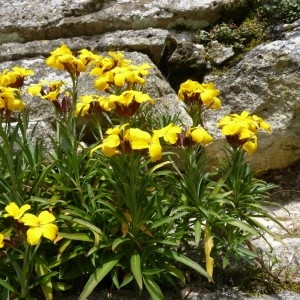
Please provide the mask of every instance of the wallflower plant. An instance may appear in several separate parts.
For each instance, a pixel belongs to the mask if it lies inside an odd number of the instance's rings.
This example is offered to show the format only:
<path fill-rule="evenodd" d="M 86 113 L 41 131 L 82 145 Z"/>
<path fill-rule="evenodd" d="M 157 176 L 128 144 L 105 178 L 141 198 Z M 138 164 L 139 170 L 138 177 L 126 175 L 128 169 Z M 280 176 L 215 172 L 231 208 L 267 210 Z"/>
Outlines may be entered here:
<path fill-rule="evenodd" d="M 4 70 L 0 76 L 0 98 L 1 126 L 0 171 L 0 294 L 3 299 L 41 299 L 41 291 L 45 299 L 53 299 L 53 295 L 62 293 L 80 280 L 85 279 L 79 299 L 86 299 L 104 278 L 109 278 L 116 289 L 134 285 L 141 294 L 147 291 L 153 299 L 164 299 L 162 287 L 167 284 L 179 292 L 178 283 L 184 287 L 185 277 L 182 265 L 191 268 L 213 283 L 214 265 L 227 267 L 231 257 L 251 260 L 256 254 L 244 247 L 253 236 L 264 236 L 265 231 L 272 234 L 257 218 L 268 218 L 280 224 L 267 212 L 268 192 L 273 186 L 254 178 L 245 155 L 253 154 L 257 147 L 257 134 L 260 129 L 271 132 L 270 125 L 259 117 L 246 112 L 226 116 L 216 124 L 227 139 L 226 156 L 214 172 L 208 172 L 209 156 L 204 155 L 205 146 L 214 140 L 204 127 L 203 118 L 207 109 L 220 109 L 219 92 L 212 83 L 199 83 L 189 79 L 180 86 L 177 98 L 184 103 L 194 123 L 189 128 L 173 117 L 158 119 L 146 109 L 156 102 L 144 89 L 151 66 L 147 64 L 135 65 L 120 52 L 109 52 L 106 57 L 83 49 L 74 54 L 65 44 L 53 51 L 46 61 L 48 66 L 69 74 L 72 86 L 60 81 L 42 81 L 27 88 L 27 93 L 49 103 L 54 109 L 56 135 L 50 137 L 54 148 L 46 149 L 40 140 L 33 141 L 28 131 L 30 111 L 22 100 L 23 86 L 26 77 L 32 75 L 34 71 L 16 67 L 12 71 Z M 98 92 L 88 95 L 78 95 L 78 78 L 83 71 L 95 77 L 94 87 Z M 191 248 L 201 254 L 199 260 L 189 256 Z"/>

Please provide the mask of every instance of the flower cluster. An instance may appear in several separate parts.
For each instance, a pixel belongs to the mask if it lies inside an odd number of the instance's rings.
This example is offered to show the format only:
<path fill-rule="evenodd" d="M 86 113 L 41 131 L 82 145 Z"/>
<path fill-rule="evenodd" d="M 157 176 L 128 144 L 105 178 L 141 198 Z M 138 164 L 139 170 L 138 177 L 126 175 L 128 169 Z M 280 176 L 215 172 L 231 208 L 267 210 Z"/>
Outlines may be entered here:
<path fill-rule="evenodd" d="M 127 128 L 129 124 L 125 124 L 121 126 L 117 126 L 106 131 L 107 137 L 103 140 L 101 144 L 95 147 L 91 151 L 91 153 L 101 148 L 103 153 L 106 157 L 110 157 L 116 154 L 124 153 L 128 153 L 134 150 L 148 150 L 152 162 L 160 160 L 162 156 L 161 138 L 165 142 L 173 145 L 182 146 L 190 146 L 193 144 L 197 143 L 205 145 L 211 142 L 212 138 L 203 127 L 196 127 L 184 130 L 177 125 L 170 123 L 170 124 L 160 129 L 153 130 L 152 134 L 138 128 Z"/>
<path fill-rule="evenodd" d="M 79 98 L 80 101 L 77 103 L 75 112 L 74 113 L 76 117 L 81 116 L 86 116 L 96 112 L 107 111 L 105 112 L 115 111 L 119 115 L 125 117 L 129 117 L 135 114 L 139 108 L 140 104 L 147 102 L 153 103 L 153 99 L 151 99 L 149 95 L 140 91 L 130 90 L 126 90 L 119 95 L 111 94 L 108 97 L 96 95 L 85 95 Z"/>
<path fill-rule="evenodd" d="M 257 147 L 257 134 L 260 128 L 261 129 L 271 133 L 271 129 L 270 125 L 261 118 L 255 115 L 250 115 L 250 113 L 244 110 L 240 115 L 236 114 L 231 114 L 224 117 L 219 121 L 218 126 L 221 130 L 222 134 L 225 135 L 227 140 L 232 147 L 236 148 L 241 146 L 250 155 L 254 153 Z"/>
<path fill-rule="evenodd" d="M 0 110 L 3 114 L 4 111 L 6 117 L 10 117 L 11 113 L 15 111 L 17 112 L 21 111 L 25 108 L 26 104 L 21 100 L 21 95 L 20 90 L 24 83 L 25 78 L 35 73 L 31 70 L 27 69 L 18 67 L 13 67 L 12 70 L 5 69 L 0 75 Z"/>
<path fill-rule="evenodd" d="M 74 56 L 71 50 L 67 46 L 63 44 L 62 46 L 52 51 L 50 56 L 46 60 L 46 64 L 49 66 L 59 70 L 66 70 L 70 75 L 72 79 L 79 76 L 80 72 L 85 72 L 88 65 L 90 61 L 94 56 L 94 54 L 86 49 L 82 49 L 79 53 L 78 57 Z"/>
<path fill-rule="evenodd" d="M 58 231 L 58 227 L 53 223 L 56 219 L 53 214 L 48 211 L 43 211 L 37 216 L 33 214 L 24 212 L 28 211 L 31 207 L 30 205 L 26 204 L 20 207 L 14 202 L 12 202 L 5 207 L 6 214 L 4 214 L 4 218 L 11 217 L 19 223 L 24 224 L 27 237 L 27 241 L 29 245 L 37 245 L 43 236 L 44 237 L 52 241 L 55 239 Z M 4 246 L 4 236 L 2 233 L 0 236 L 0 248 Z"/>
<path fill-rule="evenodd" d="M 59 70 L 66 70 L 70 75 L 74 82 L 77 80 L 81 72 L 85 72 L 89 68 L 91 68 L 90 75 L 96 76 L 94 83 L 95 89 L 108 93 L 109 97 L 94 94 L 81 96 L 76 102 L 74 112 L 75 117 L 84 116 L 88 116 L 94 113 L 105 111 L 107 112 L 114 111 L 119 115 L 129 117 L 135 114 L 140 105 L 145 102 L 154 102 L 149 95 L 142 92 L 140 88 L 146 84 L 144 77 L 148 75 L 151 67 L 149 64 L 136 65 L 132 64 L 130 60 L 124 58 L 124 54 L 109 51 L 107 58 L 96 54 L 86 49 L 79 50 L 76 57 L 72 52 L 65 44 L 53 51 L 46 61 L 47 65 Z M 42 99 L 45 99 L 53 103 L 59 113 L 63 113 L 70 112 L 73 104 L 71 100 L 71 93 L 65 90 L 65 83 L 58 81 L 51 82 L 47 81 L 43 81 L 28 88 L 27 93 L 36 96 L 40 95 Z"/>
<path fill-rule="evenodd" d="M 200 84 L 199 82 L 191 80 L 187 80 L 187 81 L 181 84 L 178 94 L 178 98 L 188 104 L 195 104 L 199 106 L 204 105 L 206 109 L 211 109 L 218 110 L 221 106 L 221 102 L 219 98 L 218 99 L 219 94 L 219 90 L 215 89 L 214 84 L 210 82 L 211 83 L 204 83 Z"/>

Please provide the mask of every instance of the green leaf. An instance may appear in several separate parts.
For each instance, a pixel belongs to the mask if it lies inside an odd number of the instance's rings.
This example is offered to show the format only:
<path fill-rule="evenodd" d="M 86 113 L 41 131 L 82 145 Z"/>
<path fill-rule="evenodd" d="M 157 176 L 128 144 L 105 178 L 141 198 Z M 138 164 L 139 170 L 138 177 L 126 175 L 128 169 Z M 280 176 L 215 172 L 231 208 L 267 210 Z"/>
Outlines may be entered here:
<path fill-rule="evenodd" d="M 120 288 L 121 288 L 126 285 L 128 284 L 133 280 L 134 276 L 132 275 L 128 275 L 128 276 L 126 275 L 123 279 L 123 281 L 120 286 Z"/>
<path fill-rule="evenodd" d="M 169 216 L 164 218 L 162 218 L 153 224 L 151 225 L 150 229 L 153 229 L 163 225 L 167 223 L 168 224 L 181 217 L 189 213 L 187 212 L 180 212 L 182 213 L 178 213 L 173 216 Z"/>
<path fill-rule="evenodd" d="M 122 253 L 118 253 L 109 257 L 107 262 L 103 263 L 103 265 L 95 270 L 95 272 L 91 275 L 86 284 L 82 292 L 79 296 L 78 300 L 85 300 L 92 293 L 94 289 L 98 284 L 113 268 L 119 261 L 120 259 L 123 255 Z"/>
<path fill-rule="evenodd" d="M 160 288 L 152 278 L 151 276 L 144 276 L 143 279 L 145 286 L 149 293 L 152 299 L 159 300 L 164 300 L 164 297 Z"/>
<path fill-rule="evenodd" d="M 225 222 L 241 229 L 250 233 L 254 235 L 259 235 L 259 232 L 252 226 L 241 221 L 237 219 L 231 218 L 225 217 L 227 218 L 222 218 L 222 223 Z"/>
<path fill-rule="evenodd" d="M 115 239 L 112 245 L 112 250 L 114 251 L 121 243 L 132 240 L 128 238 L 126 238 L 121 237 L 116 239 Z"/>
<path fill-rule="evenodd" d="M 185 284 L 185 278 L 183 274 L 179 269 L 174 266 L 168 266 L 166 269 L 170 274 L 176 277 L 180 280 L 183 285 Z"/>
<path fill-rule="evenodd" d="M 201 223 L 198 219 L 195 224 L 195 246 L 198 247 L 200 242 L 201 236 Z"/>
<path fill-rule="evenodd" d="M 58 232 L 57 235 L 64 238 L 71 240 L 75 240 L 89 242 L 94 242 L 93 239 L 91 239 L 87 233 L 70 233 Z"/>
<path fill-rule="evenodd" d="M 52 288 L 53 288 L 52 284 L 51 277 L 57 273 L 58 272 L 50 272 L 50 270 L 48 266 L 48 263 L 45 258 L 41 255 L 35 255 L 34 263 L 36 272 L 38 276 L 38 280 L 37 282 L 41 287 L 44 294 L 46 300 L 52 300 L 53 298 Z"/>
<path fill-rule="evenodd" d="M 6 289 L 12 292 L 16 292 L 15 288 L 11 286 L 8 282 L 3 280 L 0 278 L 0 285 L 1 285 Z"/>
<path fill-rule="evenodd" d="M 92 231 L 94 231 L 99 234 L 102 235 L 103 235 L 101 229 L 90 223 L 84 220 L 78 218 L 70 217 L 72 216 L 61 215 L 60 217 L 61 219 L 69 221 L 80 224 L 84 226 Z"/>
<path fill-rule="evenodd" d="M 258 227 L 265 232 L 269 234 L 275 239 L 285 246 L 287 247 L 287 245 L 282 241 L 283 240 L 279 238 L 281 237 L 279 237 L 268 228 L 260 222 L 256 219 L 258 218 L 253 217 L 249 217 L 250 220 Z M 275 222 L 278 224 L 277 219 Z M 284 227 L 283 228 L 286 230 Z M 273 218 L 272 219 L 273 221 Z"/>
<path fill-rule="evenodd" d="M 158 274 L 166 270 L 161 268 L 160 269 L 156 268 L 158 269 L 153 269 L 143 270 L 142 274 L 145 275 L 153 275 Z"/>
<path fill-rule="evenodd" d="M 163 255 L 175 260 L 188 266 L 195 270 L 204 276 L 209 279 L 212 279 L 206 271 L 198 264 L 194 261 L 182 254 L 172 251 L 164 249 L 157 249 L 156 251 L 162 254 Z"/>
<path fill-rule="evenodd" d="M 130 263 L 131 265 L 131 270 L 136 280 L 140 290 L 140 292 L 143 288 L 143 278 L 141 268 L 141 261 L 139 253 L 136 250 L 135 252 L 131 257 Z"/>

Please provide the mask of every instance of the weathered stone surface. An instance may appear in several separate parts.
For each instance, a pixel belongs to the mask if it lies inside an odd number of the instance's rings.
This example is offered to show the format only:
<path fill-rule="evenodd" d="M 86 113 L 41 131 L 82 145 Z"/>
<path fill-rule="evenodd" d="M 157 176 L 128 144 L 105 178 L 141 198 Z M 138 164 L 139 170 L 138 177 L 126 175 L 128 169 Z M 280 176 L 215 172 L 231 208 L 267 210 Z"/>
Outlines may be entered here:
<path fill-rule="evenodd" d="M 218 66 L 222 65 L 223 64 L 227 61 L 235 56 L 235 54 L 232 47 L 229 47 L 222 44 L 217 41 L 213 41 L 212 43 L 211 41 L 210 47 L 208 53 L 209 56 L 211 61 Z"/>
<path fill-rule="evenodd" d="M 66 43 L 72 50 L 79 50 L 83 48 L 88 48 L 93 51 L 97 52 L 101 51 L 116 50 L 138 51 L 147 54 L 155 64 L 159 64 L 164 51 L 165 46 L 170 36 L 169 30 L 149 28 L 143 30 L 120 30 L 113 32 L 92 36 L 82 36 L 71 38 L 61 38 L 54 40 L 40 40 L 24 43 L 13 42 L 0 45 L 0 62 L 32 57 L 43 56 L 47 57 L 52 50 Z"/>
<path fill-rule="evenodd" d="M 207 114 L 207 127 L 213 129 L 219 118 L 223 115 L 232 112 L 239 112 L 246 110 L 259 115 L 271 124 L 273 131 L 270 135 L 262 133 L 259 137 L 259 146 L 257 151 L 249 159 L 256 170 L 283 168 L 300 159 L 300 90 L 299 86 L 300 70 L 300 32 L 298 31 L 284 39 L 261 45 L 248 53 L 245 56 L 238 64 L 221 77 L 207 77 L 206 80 L 213 80 L 217 88 L 220 88 L 223 107 L 221 111 Z M 209 147 L 212 153 L 220 153 L 219 149 L 222 142 L 220 140 Z M 215 128 L 216 136 L 220 135 Z"/>
<path fill-rule="evenodd" d="M 78 0 L 74 1 L 68 0 L 61 1 L 53 0 L 42 2 L 38 0 L 30 1 L 13 0 L 2 4 L 0 15 L 0 26 L 2 30 L 0 37 L 0 43 L 11 42 L 20 42 L 36 40 L 55 39 L 64 37 L 85 36 L 90 36 L 116 30 L 143 29 L 151 27 L 173 29 L 171 28 L 194 30 L 199 29 L 214 23 L 220 16 L 221 9 L 230 0 L 166 0 L 152 1 L 148 0 L 130 1 L 114 1 Z"/>
<path fill-rule="evenodd" d="M 281 239 L 282 243 L 278 240 L 267 234 L 265 236 L 268 242 L 261 238 L 254 240 L 253 243 L 261 257 L 264 260 L 265 264 L 275 276 L 283 282 L 289 282 L 300 283 L 300 226 L 299 228 L 300 220 L 300 199 L 295 199 L 295 201 L 291 201 L 280 208 L 278 207 L 270 207 L 270 212 L 285 228 L 285 230 L 273 221 L 259 219 L 260 222 L 269 229 L 272 233 L 277 235 Z"/>

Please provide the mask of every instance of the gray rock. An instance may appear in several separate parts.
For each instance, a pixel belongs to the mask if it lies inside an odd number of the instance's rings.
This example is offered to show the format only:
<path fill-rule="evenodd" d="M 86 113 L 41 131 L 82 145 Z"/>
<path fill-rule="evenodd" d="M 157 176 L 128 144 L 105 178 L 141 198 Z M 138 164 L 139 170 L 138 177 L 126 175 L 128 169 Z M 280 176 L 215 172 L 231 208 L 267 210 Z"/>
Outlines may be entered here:
<path fill-rule="evenodd" d="M 120 30 L 93 36 L 83 36 L 71 38 L 61 38 L 54 40 L 38 40 L 25 43 L 11 42 L 0 45 L 0 62 L 14 60 L 24 58 L 30 58 L 39 56 L 43 56 L 47 57 L 53 49 L 62 45 L 62 44 L 66 44 L 73 50 L 79 50 L 86 47 L 95 52 L 112 50 L 116 50 L 120 51 L 124 50 L 129 51 L 138 51 L 147 54 L 155 64 L 159 64 L 164 51 L 165 46 L 170 37 L 169 30 L 149 28 L 143 30 L 127 30 L 129 31 Z"/>
<path fill-rule="evenodd" d="M 215 125 L 222 115 L 232 112 L 240 112 L 244 110 L 257 114 L 271 124 L 273 131 L 271 135 L 262 133 L 259 137 L 258 150 L 249 159 L 255 170 L 275 169 L 283 168 L 300 159 L 300 92 L 299 88 L 300 68 L 300 32 L 293 34 L 284 39 L 264 44 L 259 46 L 248 53 L 244 57 L 239 63 L 222 76 L 208 77 L 205 79 L 208 81 L 212 80 L 221 92 L 221 96 L 223 107 L 221 111 L 217 112 L 209 112 L 206 119 L 208 128 L 214 131 L 217 141 L 209 147 L 209 151 L 214 154 L 218 153 L 223 142 Z"/>
<path fill-rule="evenodd" d="M 74 1 L 68 0 L 61 1 L 53 0 L 42 2 L 38 0 L 28 1 L 13 0 L 2 4 L 0 15 L 0 26 L 2 31 L 0 35 L 0 44 L 8 42 L 20 42 L 36 40 L 54 39 L 66 37 L 83 36 L 91 36 L 116 30 L 143 29 L 151 27 L 170 29 L 178 28 L 192 30 L 199 29 L 214 23 L 219 19 L 222 7 L 231 0 L 208 0 L 152 1 L 148 0 L 130 1 L 112 1 L 78 0 Z"/>
<path fill-rule="evenodd" d="M 232 47 L 226 46 L 221 43 L 220 43 L 217 41 L 212 41 L 209 48 L 208 54 L 211 61 L 218 66 L 220 66 L 235 56 L 235 55 L 234 51 Z"/>

